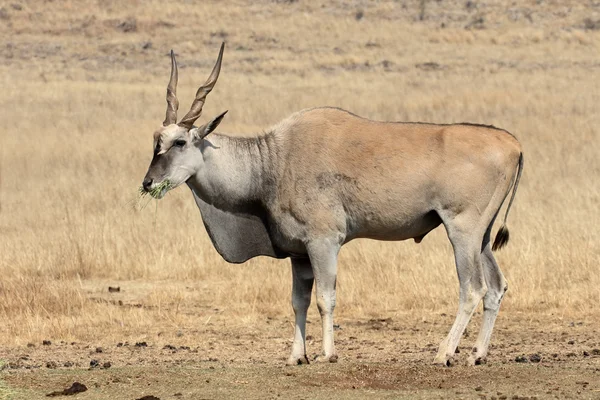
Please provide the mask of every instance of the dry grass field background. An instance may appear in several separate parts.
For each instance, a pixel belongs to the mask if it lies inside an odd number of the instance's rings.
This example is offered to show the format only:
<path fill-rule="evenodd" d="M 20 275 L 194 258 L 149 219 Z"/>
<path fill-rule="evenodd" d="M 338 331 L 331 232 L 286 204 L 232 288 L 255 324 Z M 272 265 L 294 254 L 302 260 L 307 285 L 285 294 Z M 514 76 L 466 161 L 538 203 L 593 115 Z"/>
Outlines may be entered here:
<path fill-rule="evenodd" d="M 153 130 L 163 121 L 169 67 L 168 50 L 175 49 L 180 65 L 179 97 L 182 111 L 189 106 L 194 92 L 209 74 L 221 41 L 227 41 L 221 78 L 206 102 L 203 120 L 230 109 L 219 131 L 255 134 L 302 108 L 331 104 L 377 120 L 486 123 L 504 128 L 517 136 L 524 146 L 525 171 L 509 220 L 511 243 L 496 255 L 510 285 L 498 322 L 499 329 L 515 316 L 527 321 L 567 321 L 600 317 L 600 160 L 599 156 L 600 124 L 600 3 L 593 1 L 420 0 L 329 2 L 290 0 L 179 2 L 145 1 L 12 1 L 0 3 L 0 345 L 6 350 L 47 339 L 98 344 L 151 339 L 163 343 L 204 331 L 259 330 L 271 318 L 284 322 L 276 337 L 292 338 L 291 277 L 289 262 L 259 258 L 242 265 L 227 265 L 213 249 L 189 190 L 183 187 L 140 211 L 134 208 L 136 192 L 151 158 Z M 340 257 L 337 319 L 343 321 L 394 317 L 410 321 L 455 314 L 458 286 L 450 247 L 442 227 L 419 243 L 356 241 L 344 247 Z M 121 286 L 121 293 L 107 294 L 107 286 Z M 315 323 L 308 334 L 321 336 Z M 437 344 L 443 333 L 426 339 Z M 284 357 L 288 344 L 277 349 Z M 448 316 L 440 333 L 450 327 Z M 314 308 L 309 318 L 319 320 Z"/>

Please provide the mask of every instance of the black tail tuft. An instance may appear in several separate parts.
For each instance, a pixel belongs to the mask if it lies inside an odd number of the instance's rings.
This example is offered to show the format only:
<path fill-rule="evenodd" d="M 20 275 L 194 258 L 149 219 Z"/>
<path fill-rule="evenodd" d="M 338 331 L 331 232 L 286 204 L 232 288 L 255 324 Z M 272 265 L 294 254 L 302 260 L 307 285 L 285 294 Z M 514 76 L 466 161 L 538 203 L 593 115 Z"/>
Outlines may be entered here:
<path fill-rule="evenodd" d="M 493 251 L 499 250 L 507 244 L 509 240 L 509 233 L 508 229 L 506 225 L 502 225 L 496 235 L 492 248 Z"/>

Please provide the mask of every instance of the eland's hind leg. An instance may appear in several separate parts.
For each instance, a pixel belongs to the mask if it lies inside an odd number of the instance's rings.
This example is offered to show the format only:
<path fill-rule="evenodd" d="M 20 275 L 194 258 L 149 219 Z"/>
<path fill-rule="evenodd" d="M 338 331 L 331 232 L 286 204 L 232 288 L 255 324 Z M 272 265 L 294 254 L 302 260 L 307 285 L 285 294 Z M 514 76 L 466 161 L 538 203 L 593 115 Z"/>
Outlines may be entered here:
<path fill-rule="evenodd" d="M 481 263 L 481 243 L 484 231 L 479 229 L 479 215 L 475 213 L 458 215 L 448 220 L 441 216 L 453 247 L 460 288 L 459 297 L 459 305 L 457 315 L 453 325 L 448 335 L 441 343 L 434 361 L 435 364 L 449 366 L 461 337 L 477 306 L 486 293 L 486 285 Z"/>
<path fill-rule="evenodd" d="M 493 255 L 490 242 L 490 234 L 493 221 L 486 232 L 483 243 L 483 249 L 481 254 L 483 270 L 488 290 L 483 300 L 483 322 L 478 336 L 476 342 L 469 359 L 469 363 L 473 365 L 477 365 L 485 362 L 492 333 L 502 300 L 507 289 L 507 283 Z"/>

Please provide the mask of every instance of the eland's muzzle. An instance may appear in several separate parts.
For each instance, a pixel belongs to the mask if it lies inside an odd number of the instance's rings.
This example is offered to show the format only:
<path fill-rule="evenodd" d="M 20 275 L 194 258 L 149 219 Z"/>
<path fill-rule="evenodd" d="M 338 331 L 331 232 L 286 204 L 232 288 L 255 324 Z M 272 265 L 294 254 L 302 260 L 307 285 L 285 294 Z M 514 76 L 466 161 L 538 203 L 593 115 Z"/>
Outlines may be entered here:
<path fill-rule="evenodd" d="M 145 178 L 142 185 L 144 190 L 147 192 L 149 192 L 153 183 L 153 179 L 149 178 Z"/>

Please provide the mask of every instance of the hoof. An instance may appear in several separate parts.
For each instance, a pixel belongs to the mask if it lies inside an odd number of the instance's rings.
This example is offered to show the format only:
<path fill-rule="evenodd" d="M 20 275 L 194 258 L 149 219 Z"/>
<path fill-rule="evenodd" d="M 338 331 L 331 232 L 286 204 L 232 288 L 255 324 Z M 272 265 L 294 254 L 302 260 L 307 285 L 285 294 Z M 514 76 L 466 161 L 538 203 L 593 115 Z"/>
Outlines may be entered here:
<path fill-rule="evenodd" d="M 300 365 L 309 364 L 308 358 L 307 358 L 306 355 L 299 357 L 290 357 L 286 363 L 287 366 L 295 366 Z"/>
<path fill-rule="evenodd" d="M 487 361 L 486 357 L 478 357 L 473 355 L 469 357 L 468 361 L 468 365 L 471 366 L 483 365 L 487 363 Z"/>
<path fill-rule="evenodd" d="M 319 363 L 336 363 L 338 362 L 338 358 L 337 354 L 332 354 L 334 355 L 327 356 L 323 355 L 317 356 L 315 357 L 314 362 Z"/>
<path fill-rule="evenodd" d="M 433 364 L 435 365 L 445 367 L 450 367 L 456 364 L 452 357 L 446 356 L 440 357 L 438 356 L 434 359 Z"/>

